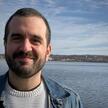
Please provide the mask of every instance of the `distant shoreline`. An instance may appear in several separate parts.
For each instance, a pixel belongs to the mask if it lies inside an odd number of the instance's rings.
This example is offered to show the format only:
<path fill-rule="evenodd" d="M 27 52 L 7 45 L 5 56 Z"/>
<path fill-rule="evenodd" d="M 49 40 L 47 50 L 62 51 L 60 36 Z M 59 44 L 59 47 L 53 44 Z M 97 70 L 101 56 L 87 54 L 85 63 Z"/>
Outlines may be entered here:
<path fill-rule="evenodd" d="M 104 55 L 51 55 L 49 59 L 49 61 L 57 61 L 70 62 L 102 62 L 100 63 L 104 62 L 102 63 L 108 63 L 108 56 Z"/>
<path fill-rule="evenodd" d="M 102 63 L 108 63 L 108 56 L 104 55 L 51 55 L 49 59 L 49 61 L 57 61 L 70 62 L 102 62 L 100 63 L 104 62 Z M 0 54 L 0 59 L 5 59 L 5 58 L 4 54 Z"/>

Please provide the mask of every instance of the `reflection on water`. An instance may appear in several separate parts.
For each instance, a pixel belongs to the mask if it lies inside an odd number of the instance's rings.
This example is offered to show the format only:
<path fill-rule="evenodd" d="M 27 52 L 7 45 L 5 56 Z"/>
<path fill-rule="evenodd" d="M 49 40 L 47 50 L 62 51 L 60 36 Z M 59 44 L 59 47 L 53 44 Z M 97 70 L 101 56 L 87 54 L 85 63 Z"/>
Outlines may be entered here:
<path fill-rule="evenodd" d="M 84 108 L 107 108 L 108 106 L 108 63 L 85 63 L 79 62 L 81 63 L 73 62 L 48 62 L 43 71 L 45 75 L 46 75 L 57 81 L 61 84 L 75 90 L 77 92 L 78 92 L 81 97 L 82 101 L 84 105 Z M 0 61 L 1 72 L 0 73 L 2 74 L 7 70 L 6 63 L 4 61 Z"/>

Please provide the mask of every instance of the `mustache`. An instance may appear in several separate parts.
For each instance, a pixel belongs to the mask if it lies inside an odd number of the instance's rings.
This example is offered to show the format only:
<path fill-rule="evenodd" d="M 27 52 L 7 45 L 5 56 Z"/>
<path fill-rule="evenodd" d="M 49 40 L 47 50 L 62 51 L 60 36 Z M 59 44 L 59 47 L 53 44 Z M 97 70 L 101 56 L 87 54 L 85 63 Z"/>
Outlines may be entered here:
<path fill-rule="evenodd" d="M 35 54 L 32 53 L 32 51 L 25 52 L 23 51 L 18 51 L 20 52 L 15 52 L 13 55 L 13 57 L 14 59 L 18 57 L 26 57 L 32 59 L 36 59 L 38 57 L 33 55 Z"/>

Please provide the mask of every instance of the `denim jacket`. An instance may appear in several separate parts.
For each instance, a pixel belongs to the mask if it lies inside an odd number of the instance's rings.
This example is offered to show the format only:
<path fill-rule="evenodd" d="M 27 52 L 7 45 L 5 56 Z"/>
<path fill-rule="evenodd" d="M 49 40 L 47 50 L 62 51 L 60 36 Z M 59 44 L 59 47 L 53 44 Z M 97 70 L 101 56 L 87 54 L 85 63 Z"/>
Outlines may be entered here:
<path fill-rule="evenodd" d="M 62 87 L 57 83 L 52 80 L 47 78 L 48 77 L 43 76 L 44 82 L 46 86 L 48 92 L 49 98 L 49 107 L 47 108 L 83 108 L 79 97 L 76 93 L 70 90 L 66 89 Z M 1 96 L 2 93 L 5 87 L 5 85 L 7 78 L 8 75 L 6 74 L 1 76 L 0 77 L 0 108 L 4 108 L 3 105 L 4 100 L 3 99 Z"/>

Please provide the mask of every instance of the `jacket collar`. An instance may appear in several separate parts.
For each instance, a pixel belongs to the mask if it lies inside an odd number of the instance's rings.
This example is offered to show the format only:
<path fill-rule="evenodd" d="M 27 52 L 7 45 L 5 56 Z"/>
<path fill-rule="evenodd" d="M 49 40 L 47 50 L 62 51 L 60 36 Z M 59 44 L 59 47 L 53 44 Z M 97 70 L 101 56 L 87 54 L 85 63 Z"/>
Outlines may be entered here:
<path fill-rule="evenodd" d="M 3 103 L 4 101 L 2 96 L 1 96 L 3 91 L 5 88 L 6 81 L 8 76 L 8 72 L 4 75 L 0 76 L 0 108 L 4 108 Z"/>
<path fill-rule="evenodd" d="M 44 81 L 47 88 L 48 92 L 53 98 L 62 99 L 67 97 L 70 96 L 70 93 L 67 91 L 61 86 L 57 83 L 51 79 L 46 77 L 47 76 L 43 76 Z"/>
<path fill-rule="evenodd" d="M 70 96 L 70 93 L 67 91 L 57 83 L 51 79 L 50 79 L 44 75 L 43 76 L 44 82 L 46 86 L 48 93 L 50 97 L 50 101 L 51 103 L 49 108 L 51 107 L 52 108 L 62 108 L 63 107 L 65 102 L 63 102 L 67 99 L 66 98 Z"/>
<path fill-rule="evenodd" d="M 1 97 L 2 92 L 5 88 L 5 86 L 8 76 L 8 71 L 7 73 L 1 76 L 0 77 L 0 95 Z"/>

